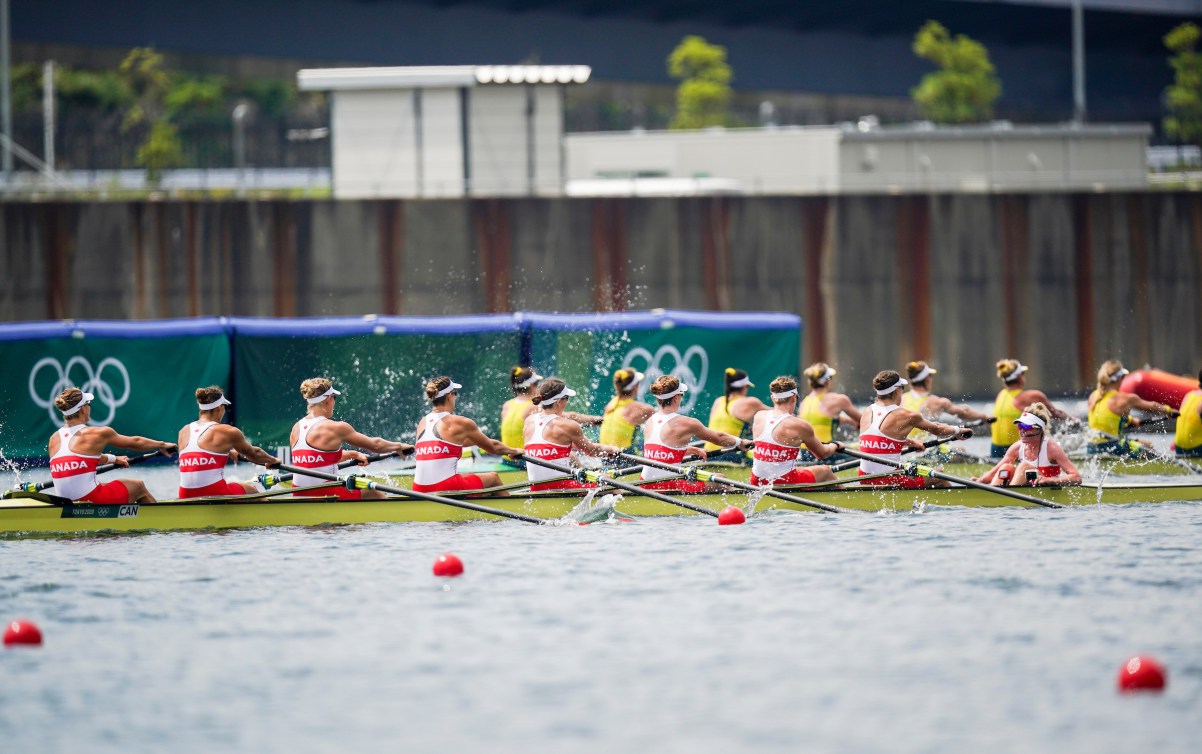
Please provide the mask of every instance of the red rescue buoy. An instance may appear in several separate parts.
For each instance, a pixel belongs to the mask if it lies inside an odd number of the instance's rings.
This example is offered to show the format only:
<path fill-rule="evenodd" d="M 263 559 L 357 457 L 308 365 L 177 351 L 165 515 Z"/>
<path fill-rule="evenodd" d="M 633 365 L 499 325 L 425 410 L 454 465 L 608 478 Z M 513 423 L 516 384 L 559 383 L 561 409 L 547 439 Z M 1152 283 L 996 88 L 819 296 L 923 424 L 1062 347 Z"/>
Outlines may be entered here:
<path fill-rule="evenodd" d="M 1162 691 L 1166 686 L 1167 673 L 1161 664 L 1153 658 L 1148 656 L 1134 656 L 1125 662 L 1120 670 L 1118 678 L 1118 687 L 1120 692 L 1151 691 Z"/>
<path fill-rule="evenodd" d="M 464 567 L 462 562 L 459 557 L 452 553 L 445 553 L 437 558 L 433 566 L 433 572 L 435 576 L 446 577 L 455 577 L 461 575 L 464 571 Z"/>
<path fill-rule="evenodd" d="M 743 524 L 746 519 L 744 512 L 740 508 L 733 506 L 727 506 L 719 513 L 718 520 L 719 525 L 734 525 Z"/>
<path fill-rule="evenodd" d="M 33 622 L 26 620 L 14 620 L 7 627 L 5 631 L 3 641 L 5 645 L 42 645 L 43 639 L 40 629 Z"/>
<path fill-rule="evenodd" d="M 1169 405 L 1178 410 L 1186 394 L 1199 387 L 1199 382 L 1192 378 L 1180 376 L 1157 369 L 1135 370 L 1123 379 L 1120 388 L 1122 392 L 1133 393 L 1146 400 Z"/>

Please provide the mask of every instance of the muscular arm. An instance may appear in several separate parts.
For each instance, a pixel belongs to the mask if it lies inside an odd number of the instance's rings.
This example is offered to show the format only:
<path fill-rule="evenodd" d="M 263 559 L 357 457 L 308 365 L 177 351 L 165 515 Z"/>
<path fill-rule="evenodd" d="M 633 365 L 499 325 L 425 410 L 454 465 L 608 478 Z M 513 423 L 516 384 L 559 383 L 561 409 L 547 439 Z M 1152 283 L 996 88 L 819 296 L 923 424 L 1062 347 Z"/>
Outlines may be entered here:
<path fill-rule="evenodd" d="M 574 421 L 565 423 L 564 433 L 571 445 L 587 455 L 594 456 L 611 456 L 621 453 L 623 449 L 613 446 L 594 443 L 585 436 L 580 425 Z"/>
<path fill-rule="evenodd" d="M 1132 409 L 1137 409 L 1148 412 L 1171 415 L 1173 411 L 1172 407 L 1168 405 L 1145 400 L 1133 394 L 1119 393 L 1111 398 L 1110 408 L 1120 415 Z"/>
<path fill-rule="evenodd" d="M 487 453 L 498 455 L 516 456 L 521 454 L 520 450 L 508 446 L 483 434 L 474 421 L 461 416 L 454 416 L 444 419 L 444 425 L 449 425 L 447 429 L 454 428 L 461 437 L 464 445 L 475 445 Z"/>
<path fill-rule="evenodd" d="M 591 415 L 574 412 L 564 412 L 563 416 L 572 420 L 580 424 L 593 425 L 599 424 L 603 420 L 602 416 Z"/>
<path fill-rule="evenodd" d="M 224 438 L 233 449 L 239 453 L 241 457 L 259 465 L 267 467 L 278 465 L 280 461 L 260 448 L 249 443 L 242 432 L 234 427 L 222 427 Z"/>
<path fill-rule="evenodd" d="M 112 446 L 118 448 L 145 451 L 157 450 L 167 455 L 175 454 L 178 445 L 168 442 L 155 440 L 140 436 L 125 436 L 120 434 L 108 427 L 102 427 L 97 435 L 97 439 L 103 442 L 102 446 Z"/>
<path fill-rule="evenodd" d="M 945 397 L 933 396 L 927 399 L 927 403 L 936 414 L 941 413 L 945 413 L 953 415 L 964 421 L 984 421 L 988 416 L 984 413 L 976 410 L 966 405 L 960 404 L 955 404 L 949 399 Z"/>
<path fill-rule="evenodd" d="M 818 459 L 827 458 L 840 450 L 840 444 L 835 442 L 825 443 L 819 440 L 816 436 L 811 425 L 803 420 L 794 418 L 788 422 L 783 434 L 788 444 L 797 443 L 804 446 Z"/>
<path fill-rule="evenodd" d="M 688 429 L 695 437 L 723 448 L 736 447 L 743 447 L 750 444 L 749 440 L 745 443 L 729 434 L 708 428 L 697 419 L 690 417 L 684 417 L 673 421 L 682 429 Z"/>
<path fill-rule="evenodd" d="M 370 451 L 377 454 L 382 453 L 394 452 L 400 454 L 407 454 L 412 452 L 413 446 L 401 442 L 385 440 L 384 438 L 367 436 L 355 430 L 347 422 L 332 422 L 330 428 L 334 433 L 338 442 L 345 442 L 355 447 Z"/>
<path fill-rule="evenodd" d="M 1024 391 L 1017 396 L 1014 402 L 1017 409 L 1021 411 L 1036 402 L 1042 402 L 1047 407 L 1054 418 L 1063 419 L 1071 418 L 1066 412 L 1054 406 L 1048 397 L 1042 391 L 1031 389 Z"/>
<path fill-rule="evenodd" d="M 861 413 L 852 403 L 849 397 L 845 395 L 839 395 L 837 400 L 834 403 L 834 407 L 838 409 L 841 414 L 837 414 L 841 422 L 852 424 L 858 426 L 861 420 Z M 849 422 L 844 422 L 844 416 L 851 421 Z"/>
<path fill-rule="evenodd" d="M 1045 479 L 1041 478 L 1036 483 L 1049 484 L 1064 484 L 1079 485 L 1082 481 L 1079 471 L 1057 442 L 1051 440 L 1048 444 L 1048 459 L 1051 463 L 1058 464 L 1061 469 L 1061 474 L 1055 477 Z"/>
<path fill-rule="evenodd" d="M 747 422 L 751 421 L 758 412 L 771 409 L 758 398 L 751 396 L 744 396 L 736 401 L 731 411 L 732 415 L 742 421 Z"/>
<path fill-rule="evenodd" d="M 987 484 L 991 483 L 997 473 L 1004 465 L 1013 464 L 1017 461 L 1018 453 L 1018 445 L 1014 444 L 1008 449 L 1002 458 L 997 464 L 975 480 Z"/>
<path fill-rule="evenodd" d="M 647 404 L 639 402 L 633 402 L 623 408 L 623 417 L 631 424 L 640 425 L 646 422 L 655 411 L 653 407 Z"/>

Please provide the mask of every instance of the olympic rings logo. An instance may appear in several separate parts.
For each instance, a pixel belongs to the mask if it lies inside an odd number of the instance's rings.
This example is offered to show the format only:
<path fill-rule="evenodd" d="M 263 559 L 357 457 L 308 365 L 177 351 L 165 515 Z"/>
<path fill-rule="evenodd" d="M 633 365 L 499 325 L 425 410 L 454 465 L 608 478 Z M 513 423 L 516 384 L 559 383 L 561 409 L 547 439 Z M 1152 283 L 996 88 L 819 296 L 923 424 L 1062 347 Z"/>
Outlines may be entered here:
<path fill-rule="evenodd" d="M 681 407 L 681 412 L 689 412 L 696 403 L 705 384 L 709 366 L 708 354 L 704 348 L 698 345 L 689 346 L 683 354 L 673 345 L 663 345 L 653 355 L 643 347 L 635 347 L 628 352 L 622 362 L 622 368 L 632 368 L 645 373 L 647 378 L 639 385 L 638 398 L 643 399 L 651 383 L 664 374 L 674 375 L 689 387 L 684 396 Z"/>
<path fill-rule="evenodd" d="M 131 387 L 128 371 L 122 362 L 112 357 L 105 357 L 95 369 L 84 356 L 73 356 L 64 366 L 55 357 L 44 357 L 35 364 L 30 372 L 28 385 L 31 398 L 37 406 L 47 409 L 50 417 L 56 426 L 62 426 L 65 421 L 54 405 L 54 400 L 66 388 L 77 386 L 83 391 L 93 393 L 95 398 L 92 418 L 89 423 L 98 426 L 106 426 L 115 418 L 116 410 L 128 401 Z M 108 415 L 101 419 L 94 407 L 100 402 L 108 407 Z M 51 384 L 42 379 L 42 389 L 39 391 L 39 379 L 46 369 L 54 380 Z M 119 395 L 113 384 L 121 385 Z"/>

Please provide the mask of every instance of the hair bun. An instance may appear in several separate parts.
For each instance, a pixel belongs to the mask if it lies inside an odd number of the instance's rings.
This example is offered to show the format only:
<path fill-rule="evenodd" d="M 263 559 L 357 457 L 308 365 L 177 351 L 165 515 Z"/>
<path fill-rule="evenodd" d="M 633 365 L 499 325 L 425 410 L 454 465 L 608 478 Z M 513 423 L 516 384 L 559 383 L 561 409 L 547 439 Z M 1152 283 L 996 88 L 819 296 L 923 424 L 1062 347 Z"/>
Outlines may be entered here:
<path fill-rule="evenodd" d="M 732 376 L 736 374 L 736 370 L 733 368 L 729 367 L 725 369 L 725 374 L 729 376 Z"/>

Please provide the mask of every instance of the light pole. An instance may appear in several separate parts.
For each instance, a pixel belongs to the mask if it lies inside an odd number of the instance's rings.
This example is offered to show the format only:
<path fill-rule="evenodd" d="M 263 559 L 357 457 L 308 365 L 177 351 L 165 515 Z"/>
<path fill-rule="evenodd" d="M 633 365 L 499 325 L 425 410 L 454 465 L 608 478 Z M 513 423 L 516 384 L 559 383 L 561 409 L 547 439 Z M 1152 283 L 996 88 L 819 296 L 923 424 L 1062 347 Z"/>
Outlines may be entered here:
<path fill-rule="evenodd" d="M 245 195 L 245 170 L 246 166 L 244 122 L 250 108 L 244 103 L 240 103 L 232 110 L 233 132 L 233 148 L 235 165 L 237 170 L 238 195 Z"/>
<path fill-rule="evenodd" d="M 1086 118 L 1084 42 L 1083 13 L 1083 5 L 1082 0 L 1072 0 L 1072 40 L 1073 62 L 1073 91 L 1074 99 L 1073 122 L 1079 125 L 1084 123 Z"/>
<path fill-rule="evenodd" d="M 2 131 L 5 138 L 2 153 L 2 167 L 6 186 L 11 179 L 13 164 L 11 143 L 13 129 L 12 124 L 10 69 L 10 29 L 9 0 L 0 0 L 0 118 Z"/>

